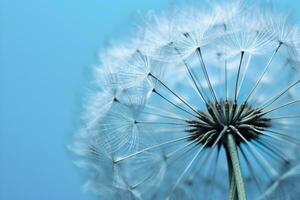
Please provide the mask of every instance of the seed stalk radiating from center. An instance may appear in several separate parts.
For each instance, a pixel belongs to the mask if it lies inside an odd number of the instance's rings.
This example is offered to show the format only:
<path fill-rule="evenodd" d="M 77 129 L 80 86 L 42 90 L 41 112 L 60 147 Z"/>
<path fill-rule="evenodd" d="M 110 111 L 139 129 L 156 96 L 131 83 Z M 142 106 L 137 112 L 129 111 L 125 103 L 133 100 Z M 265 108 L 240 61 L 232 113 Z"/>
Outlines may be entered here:
<path fill-rule="evenodd" d="M 227 134 L 230 133 L 232 134 L 237 145 L 246 141 L 242 140 L 244 139 L 247 141 L 258 139 L 262 131 L 271 126 L 271 120 L 267 118 L 263 115 L 261 110 L 250 107 L 247 103 L 239 104 L 235 102 L 227 101 L 221 101 L 214 104 L 207 105 L 207 113 L 199 111 L 197 120 L 191 120 L 187 121 L 189 127 L 186 131 L 190 133 L 191 137 L 189 140 L 199 143 L 204 144 L 208 138 L 209 140 L 205 147 L 211 147 L 217 140 L 217 145 L 221 145 L 225 143 L 227 139 Z"/>

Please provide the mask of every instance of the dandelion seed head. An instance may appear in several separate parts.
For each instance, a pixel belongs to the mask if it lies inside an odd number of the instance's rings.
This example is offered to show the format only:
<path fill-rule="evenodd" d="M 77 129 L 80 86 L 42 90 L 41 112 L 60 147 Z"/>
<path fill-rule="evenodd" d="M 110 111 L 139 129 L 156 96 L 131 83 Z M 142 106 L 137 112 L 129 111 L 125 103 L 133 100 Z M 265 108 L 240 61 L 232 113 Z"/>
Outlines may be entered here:
<path fill-rule="evenodd" d="M 202 199 L 209 195 L 213 199 L 222 199 L 230 193 L 227 179 L 231 178 L 232 161 L 230 155 L 230 146 L 233 140 L 240 163 L 241 172 L 245 182 L 245 189 L 250 199 L 273 197 L 281 186 L 288 189 L 294 184 L 298 174 L 299 151 L 300 87 L 299 59 L 300 45 L 299 28 L 290 21 L 290 16 L 256 4 L 249 4 L 242 1 L 231 1 L 226 3 L 203 5 L 199 7 L 192 5 L 185 8 L 175 8 L 158 16 L 153 10 L 146 15 L 134 38 L 123 45 L 118 43 L 99 54 L 100 64 L 95 67 L 95 88 L 91 89 L 82 119 L 82 126 L 75 138 L 74 144 L 69 147 L 80 159 L 75 164 L 86 171 L 87 181 L 84 187 L 105 199 Z M 283 197 L 292 197 L 283 191 Z"/>

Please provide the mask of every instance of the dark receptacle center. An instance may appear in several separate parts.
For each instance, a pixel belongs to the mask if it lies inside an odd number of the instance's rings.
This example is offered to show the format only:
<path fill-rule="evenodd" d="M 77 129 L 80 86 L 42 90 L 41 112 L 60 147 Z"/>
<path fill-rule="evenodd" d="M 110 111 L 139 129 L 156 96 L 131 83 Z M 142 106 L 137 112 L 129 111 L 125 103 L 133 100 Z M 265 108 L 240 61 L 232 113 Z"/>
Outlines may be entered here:
<path fill-rule="evenodd" d="M 222 145 L 226 140 L 226 135 L 230 133 L 233 135 L 237 144 L 247 141 L 258 139 L 262 131 L 271 126 L 271 120 L 267 118 L 263 115 L 262 111 L 258 109 L 252 108 L 246 103 L 239 104 L 235 102 L 227 101 L 223 101 L 213 104 L 207 105 L 207 113 L 199 111 L 198 116 L 196 120 L 188 120 L 188 129 L 185 131 L 189 132 L 190 136 L 189 140 L 201 144 L 206 144 L 206 147 L 210 147 L 215 144 L 218 145 Z"/>

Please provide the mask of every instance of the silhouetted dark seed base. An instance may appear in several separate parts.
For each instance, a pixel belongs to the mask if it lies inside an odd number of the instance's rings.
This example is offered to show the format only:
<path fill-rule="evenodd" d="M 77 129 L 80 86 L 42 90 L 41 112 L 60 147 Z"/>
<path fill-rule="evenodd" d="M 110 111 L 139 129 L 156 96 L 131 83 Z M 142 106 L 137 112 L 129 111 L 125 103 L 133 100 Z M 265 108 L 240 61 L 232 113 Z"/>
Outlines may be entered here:
<path fill-rule="evenodd" d="M 189 127 L 186 131 L 191 134 L 190 140 L 203 145 L 206 141 L 210 141 L 206 145 L 206 147 L 211 147 L 219 137 L 224 127 L 228 127 L 227 131 L 225 132 L 219 140 L 216 145 L 221 146 L 226 140 L 226 136 L 229 132 L 234 136 L 235 140 L 238 145 L 244 141 L 239 134 L 233 131 L 234 127 L 247 141 L 258 139 L 262 131 L 271 126 L 271 120 L 265 117 L 260 110 L 253 108 L 246 103 L 240 104 L 230 101 L 221 101 L 214 104 L 207 105 L 207 113 L 199 111 L 198 114 L 198 119 L 194 120 L 188 120 L 187 122 Z"/>

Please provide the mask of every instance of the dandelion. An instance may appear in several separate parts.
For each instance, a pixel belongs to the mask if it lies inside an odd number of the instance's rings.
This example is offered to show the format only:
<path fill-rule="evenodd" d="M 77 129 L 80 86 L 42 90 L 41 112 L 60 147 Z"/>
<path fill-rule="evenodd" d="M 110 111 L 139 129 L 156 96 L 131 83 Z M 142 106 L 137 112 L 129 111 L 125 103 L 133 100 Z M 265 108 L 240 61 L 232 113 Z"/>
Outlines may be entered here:
<path fill-rule="evenodd" d="M 88 171 L 86 189 L 94 192 L 105 199 L 250 199 L 299 198 L 299 192 L 293 188 L 299 175 L 299 164 L 298 151 L 300 143 L 299 128 L 300 111 L 299 36 L 298 27 L 293 24 L 289 16 L 268 9 L 263 6 L 249 5 L 241 1 L 216 5 L 182 8 L 168 14 L 158 16 L 153 13 L 149 14 L 136 36 L 129 44 L 113 46 L 101 55 L 101 66 L 96 68 L 95 78 L 97 87 L 88 101 L 82 127 L 75 138 L 75 143 L 70 147 L 81 159 L 75 163 Z"/>

